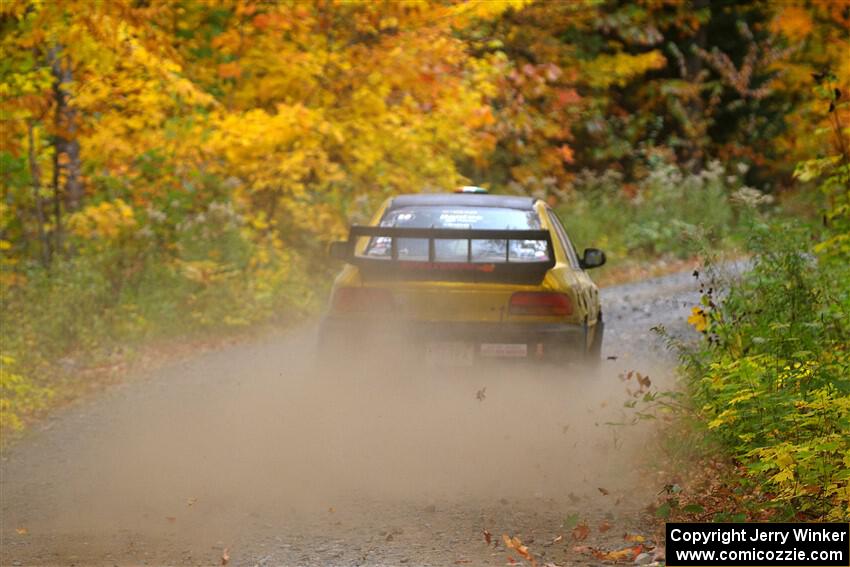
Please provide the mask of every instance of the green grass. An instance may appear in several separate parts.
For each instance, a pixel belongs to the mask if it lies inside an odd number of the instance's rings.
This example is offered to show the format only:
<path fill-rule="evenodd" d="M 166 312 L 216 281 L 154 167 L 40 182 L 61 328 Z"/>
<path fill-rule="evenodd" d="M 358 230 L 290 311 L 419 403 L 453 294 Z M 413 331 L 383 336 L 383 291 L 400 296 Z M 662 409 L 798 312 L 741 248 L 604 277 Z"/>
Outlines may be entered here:
<path fill-rule="evenodd" d="M 756 218 L 772 214 L 771 198 L 745 186 L 738 171 L 730 175 L 715 161 L 700 173 L 690 173 L 672 165 L 661 163 L 654 166 L 643 180 L 634 185 L 624 185 L 621 175 L 614 170 L 598 175 L 586 172 L 579 176 L 557 210 L 579 251 L 586 247 L 603 248 L 608 256 L 608 264 L 597 273 L 602 277 L 614 270 L 659 259 L 678 260 L 692 257 L 707 246 L 715 250 L 733 250 L 742 248 L 747 228 Z"/>

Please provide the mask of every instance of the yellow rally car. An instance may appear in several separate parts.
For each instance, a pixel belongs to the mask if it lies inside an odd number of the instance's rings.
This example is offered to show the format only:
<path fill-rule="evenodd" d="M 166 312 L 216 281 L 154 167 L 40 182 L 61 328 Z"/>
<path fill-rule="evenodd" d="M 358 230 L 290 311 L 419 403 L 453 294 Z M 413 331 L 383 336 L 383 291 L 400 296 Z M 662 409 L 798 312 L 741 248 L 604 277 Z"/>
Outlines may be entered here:
<path fill-rule="evenodd" d="M 330 304 L 320 328 L 320 352 L 331 353 L 338 347 L 356 351 L 367 342 L 399 340 L 427 360 L 454 365 L 472 365 L 476 360 L 505 357 L 558 361 L 599 359 L 603 325 L 598 289 L 585 270 L 603 265 L 606 257 L 601 250 L 587 248 L 579 258 L 559 218 L 544 201 L 529 197 L 490 195 L 478 188 L 465 188 L 457 193 L 401 195 L 387 200 L 367 226 L 352 226 L 348 240 L 331 243 L 330 255 L 347 263 L 334 282 Z"/>

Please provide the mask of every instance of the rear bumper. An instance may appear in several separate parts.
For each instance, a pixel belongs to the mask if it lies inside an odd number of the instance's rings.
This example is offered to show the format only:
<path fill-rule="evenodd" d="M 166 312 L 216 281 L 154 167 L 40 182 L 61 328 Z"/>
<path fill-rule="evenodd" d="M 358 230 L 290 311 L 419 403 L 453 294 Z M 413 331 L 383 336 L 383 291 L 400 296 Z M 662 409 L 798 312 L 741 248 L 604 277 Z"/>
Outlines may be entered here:
<path fill-rule="evenodd" d="M 534 323 L 530 324 L 479 322 L 384 322 L 378 320 L 357 320 L 326 317 L 320 326 L 320 344 L 322 348 L 335 349 L 340 348 L 357 351 L 369 347 L 388 345 L 410 351 L 424 351 L 430 344 L 455 342 L 469 344 L 474 348 L 475 358 L 520 358 L 556 361 L 582 358 L 586 350 L 586 331 L 584 325 L 568 324 Z M 517 345 L 525 345 L 525 355 L 520 355 L 524 350 Z"/>

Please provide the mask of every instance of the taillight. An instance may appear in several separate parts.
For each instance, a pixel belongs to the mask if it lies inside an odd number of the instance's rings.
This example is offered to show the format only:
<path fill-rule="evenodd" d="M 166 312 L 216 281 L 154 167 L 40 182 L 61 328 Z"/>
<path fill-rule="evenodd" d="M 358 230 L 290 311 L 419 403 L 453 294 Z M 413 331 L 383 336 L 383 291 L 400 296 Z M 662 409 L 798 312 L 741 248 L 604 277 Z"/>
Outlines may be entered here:
<path fill-rule="evenodd" d="M 337 289 L 334 294 L 333 305 L 333 310 L 337 312 L 388 312 L 392 310 L 393 306 L 393 298 L 391 293 L 387 290 L 378 288 L 360 287 L 343 287 Z"/>
<path fill-rule="evenodd" d="M 510 315 L 517 315 L 548 316 L 566 316 L 572 314 L 572 303 L 568 295 L 559 293 L 537 292 L 517 292 L 512 295 L 510 302 Z"/>

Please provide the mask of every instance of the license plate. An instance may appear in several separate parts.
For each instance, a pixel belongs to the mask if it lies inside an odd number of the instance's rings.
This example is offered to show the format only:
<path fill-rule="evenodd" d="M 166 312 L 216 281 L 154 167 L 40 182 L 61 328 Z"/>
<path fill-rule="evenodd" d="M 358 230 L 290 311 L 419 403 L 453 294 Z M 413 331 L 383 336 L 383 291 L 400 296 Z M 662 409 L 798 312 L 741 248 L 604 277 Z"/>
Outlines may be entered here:
<path fill-rule="evenodd" d="M 460 342 L 435 342 L 426 345 L 426 361 L 429 365 L 438 366 L 472 366 L 474 361 L 474 345 L 470 343 Z"/>
<path fill-rule="evenodd" d="M 482 343 L 480 352 L 482 356 L 489 357 L 523 358 L 528 356 L 528 349 L 527 344 L 501 343 Z"/>

